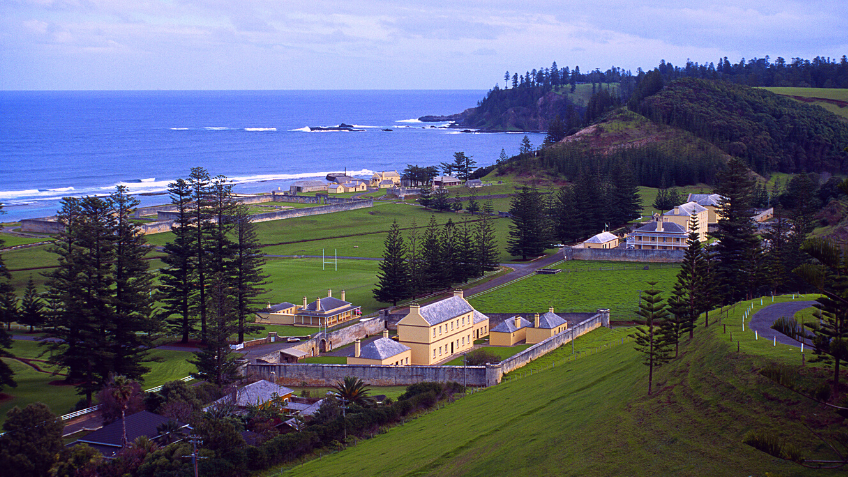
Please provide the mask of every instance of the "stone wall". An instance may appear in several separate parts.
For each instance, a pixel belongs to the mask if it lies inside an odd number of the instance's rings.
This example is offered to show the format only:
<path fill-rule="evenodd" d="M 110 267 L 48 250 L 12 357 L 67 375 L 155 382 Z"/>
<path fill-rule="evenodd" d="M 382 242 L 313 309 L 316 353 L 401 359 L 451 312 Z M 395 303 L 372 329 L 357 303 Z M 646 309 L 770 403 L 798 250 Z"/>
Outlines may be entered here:
<path fill-rule="evenodd" d="M 20 221 L 21 225 L 21 232 L 42 233 L 55 234 L 64 232 L 64 227 L 57 221 L 55 217 L 47 217 L 43 218 L 25 219 Z"/>
<path fill-rule="evenodd" d="M 135 218 L 141 218 L 143 217 L 157 215 L 158 211 L 163 211 L 174 212 L 178 211 L 178 206 L 174 205 L 157 205 L 159 206 L 138 207 L 132 215 Z"/>
<path fill-rule="evenodd" d="M 142 234 L 152 234 L 170 232 L 174 221 L 172 220 L 168 220 L 166 221 L 160 221 L 142 224 L 139 227 Z"/>
<path fill-rule="evenodd" d="M 679 262 L 683 260 L 685 254 L 685 250 L 641 250 L 620 248 L 610 249 L 597 249 L 585 248 L 563 247 L 564 256 L 568 260 L 614 261 L 668 263 Z"/>
<path fill-rule="evenodd" d="M 377 318 L 366 318 L 357 323 L 330 332 L 325 335 L 322 333 L 316 334 L 313 338 L 303 341 L 296 345 L 289 347 L 289 349 L 295 349 L 305 353 L 309 356 L 316 356 L 322 352 L 326 352 L 348 344 L 352 343 L 357 339 L 363 339 L 367 337 L 377 335 L 386 329 L 386 320 Z M 268 363 L 280 363 L 280 351 L 278 350 L 257 358 Z"/>
<path fill-rule="evenodd" d="M 399 366 L 308 364 L 279 364 L 279 356 L 262 357 L 270 363 L 247 364 L 246 373 L 266 379 L 274 379 L 285 385 L 298 385 L 304 382 L 311 386 L 324 386 L 331 385 L 347 376 L 356 376 L 372 386 L 404 386 L 424 381 L 467 383 L 471 386 L 491 386 L 499 384 L 504 374 L 521 367 L 569 342 L 573 339 L 602 326 L 609 326 L 609 310 L 599 310 L 593 316 L 548 339 L 541 342 L 495 365 L 479 366 Z M 335 348 L 351 342 L 355 339 L 380 332 L 385 326 L 384 319 L 373 319 L 329 334 L 327 338 Z M 317 338 L 294 347 L 308 354 L 315 349 Z"/>

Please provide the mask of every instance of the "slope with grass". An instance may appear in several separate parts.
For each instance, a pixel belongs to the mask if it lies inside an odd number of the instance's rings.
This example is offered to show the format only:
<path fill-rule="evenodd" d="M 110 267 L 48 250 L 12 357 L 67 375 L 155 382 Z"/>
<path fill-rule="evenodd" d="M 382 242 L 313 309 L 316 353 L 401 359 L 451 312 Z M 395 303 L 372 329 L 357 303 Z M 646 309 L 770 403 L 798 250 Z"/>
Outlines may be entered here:
<path fill-rule="evenodd" d="M 847 120 L 848 120 L 848 89 L 822 88 L 780 87 L 764 87 L 763 89 L 782 96 L 786 96 L 803 103 L 817 105 Z"/>
<path fill-rule="evenodd" d="M 772 457 L 741 442 L 751 430 L 766 430 L 796 446 L 807 458 L 829 458 L 827 450 L 805 426 L 822 431 L 823 423 L 845 424 L 835 414 L 763 377 L 758 371 L 771 360 L 759 356 L 736 352 L 735 344 L 727 341 L 717 325 L 698 332 L 694 341 L 683 346 L 681 357 L 655 372 L 655 395 L 646 396 L 647 370 L 629 341 L 607 348 L 474 394 L 342 452 L 298 466 L 289 475 L 381 475 L 388 476 L 437 475 L 570 475 L 593 476 L 622 475 L 812 475 L 819 476 L 842 475 L 842 471 L 815 471 Z M 278 475 L 278 468 L 264 475 Z"/>

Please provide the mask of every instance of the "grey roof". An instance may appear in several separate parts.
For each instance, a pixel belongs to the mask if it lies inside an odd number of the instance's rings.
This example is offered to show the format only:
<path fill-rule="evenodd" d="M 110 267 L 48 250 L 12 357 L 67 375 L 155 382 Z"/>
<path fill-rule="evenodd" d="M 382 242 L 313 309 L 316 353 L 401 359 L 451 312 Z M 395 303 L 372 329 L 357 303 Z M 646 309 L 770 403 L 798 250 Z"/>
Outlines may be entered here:
<path fill-rule="evenodd" d="M 664 213 L 663 215 L 672 216 L 690 216 L 696 213 L 705 211 L 706 209 L 704 207 L 693 201 L 690 201 Z"/>
<path fill-rule="evenodd" d="M 322 187 L 326 185 L 326 183 L 320 180 L 300 180 L 302 181 L 297 181 L 293 183 L 294 186 L 298 186 L 300 187 L 309 186 L 313 187 L 316 186 L 320 186 Z"/>
<path fill-rule="evenodd" d="M 480 323 L 480 322 L 489 320 L 488 316 L 485 315 L 481 313 L 475 309 L 473 312 L 473 323 L 475 324 Z"/>
<path fill-rule="evenodd" d="M 663 227 L 662 231 L 657 232 L 656 228 L 657 222 L 655 221 L 651 221 L 635 230 L 634 233 L 639 232 L 654 232 L 658 233 L 681 234 L 687 234 L 686 230 L 681 226 L 673 222 L 663 222 Z"/>
<path fill-rule="evenodd" d="M 272 306 L 261 311 L 271 313 L 273 313 L 294 307 L 296 306 L 292 303 L 284 302 Z"/>
<path fill-rule="evenodd" d="M 686 201 L 692 202 L 696 202 L 702 206 L 713 206 L 718 207 L 721 196 L 718 194 L 689 194 Z"/>
<path fill-rule="evenodd" d="M 567 323 L 564 319 L 552 312 L 548 312 L 540 316 L 540 322 L 539 329 L 552 329 Z"/>
<path fill-rule="evenodd" d="M 364 359 L 381 360 L 386 359 L 412 349 L 389 338 L 379 338 L 366 345 L 361 348 L 360 357 Z"/>
<path fill-rule="evenodd" d="M 123 430 L 122 419 L 118 420 L 91 433 L 76 442 L 89 444 L 108 457 L 114 456 L 121 448 Z M 158 433 L 156 430 L 158 426 L 173 419 L 145 411 L 141 411 L 125 417 L 127 437 L 127 442 L 132 443 L 138 436 L 146 436 L 152 439 L 157 437 Z M 181 428 L 186 425 L 178 422 Z"/>
<path fill-rule="evenodd" d="M 378 184 L 383 185 L 393 185 L 394 183 L 395 182 L 390 179 L 384 179 Z"/>
<path fill-rule="evenodd" d="M 433 178 L 434 183 L 435 182 L 450 182 L 461 183 L 461 180 L 455 177 L 451 176 L 437 176 Z"/>
<path fill-rule="evenodd" d="M 475 311 L 463 297 L 453 296 L 453 297 L 430 304 L 420 308 L 419 313 L 430 326 L 438 324 L 464 314 Z"/>
<path fill-rule="evenodd" d="M 468 179 L 470 180 L 466 181 L 466 185 L 482 185 L 482 180 L 478 179 Z"/>
<path fill-rule="evenodd" d="M 588 243 L 605 243 L 619 238 L 613 234 L 609 232 L 602 232 L 592 237 L 585 242 Z"/>
<path fill-rule="evenodd" d="M 279 351 L 283 354 L 294 357 L 298 359 L 302 358 L 307 356 L 307 353 L 297 349 L 293 348 L 286 348 Z"/>
<path fill-rule="evenodd" d="M 515 317 L 512 317 L 505 320 L 490 331 L 495 332 L 511 333 L 523 328 L 532 326 L 530 322 L 522 317 L 519 317 L 519 327 L 515 328 Z"/>
<path fill-rule="evenodd" d="M 243 387 L 237 390 L 234 394 L 230 394 L 219 399 L 205 409 L 224 404 L 233 405 L 239 407 L 244 407 L 264 403 L 274 398 L 274 395 L 281 396 L 293 393 L 293 390 L 266 380 L 261 380 Z"/>
<path fill-rule="evenodd" d="M 308 304 L 304 311 L 315 312 L 325 312 L 329 310 L 335 309 L 346 305 L 350 305 L 350 302 L 344 301 L 340 299 L 333 297 L 325 297 L 315 301 L 308 303 Z"/>

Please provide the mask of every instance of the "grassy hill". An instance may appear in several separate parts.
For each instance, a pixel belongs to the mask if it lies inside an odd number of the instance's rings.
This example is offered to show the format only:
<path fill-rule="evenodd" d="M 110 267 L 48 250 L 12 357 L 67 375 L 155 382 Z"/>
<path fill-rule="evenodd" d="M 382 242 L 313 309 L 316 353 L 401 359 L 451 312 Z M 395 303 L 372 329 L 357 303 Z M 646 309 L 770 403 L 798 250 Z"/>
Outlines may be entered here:
<path fill-rule="evenodd" d="M 347 450 L 295 467 L 288 475 L 310 476 L 347 475 L 421 476 L 426 475 L 575 475 L 587 476 L 630 475 L 784 475 L 837 475 L 837 471 L 814 471 L 771 456 L 741 442 L 751 430 L 767 430 L 795 445 L 808 458 L 831 458 L 825 446 L 806 428 L 827 429 L 823 424 L 844 425 L 843 419 L 812 401 L 773 383 L 758 372 L 770 362 L 784 358 L 756 352 L 759 347 L 767 351 L 771 344 L 751 339 L 743 345 L 755 353 L 736 353 L 736 343 L 731 343 L 718 325 L 699 329 L 694 341 L 682 347 L 682 356 L 655 373 L 655 395 L 646 396 L 647 369 L 623 329 L 594 332 L 582 339 L 607 342 L 607 347 L 579 359 L 557 362 L 555 367 L 516 379 L 472 395 Z M 735 313 L 725 321 L 739 323 Z M 264 475 L 279 475 L 278 468 Z M 798 356 L 789 349 L 786 356 Z M 558 352 L 570 354 L 570 348 Z"/>
<path fill-rule="evenodd" d="M 803 103 L 817 105 L 847 120 L 848 120 L 848 89 L 816 88 L 771 87 L 766 87 L 761 89 L 763 89 L 779 95 L 789 97 Z"/>

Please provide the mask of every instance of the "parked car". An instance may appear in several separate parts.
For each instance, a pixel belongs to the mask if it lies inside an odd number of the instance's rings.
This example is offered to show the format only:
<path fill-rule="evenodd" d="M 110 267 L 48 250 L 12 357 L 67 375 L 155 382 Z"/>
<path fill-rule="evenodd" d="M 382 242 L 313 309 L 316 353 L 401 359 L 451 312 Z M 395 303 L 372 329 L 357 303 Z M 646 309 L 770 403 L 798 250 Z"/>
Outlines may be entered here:
<path fill-rule="evenodd" d="M 288 337 L 287 340 L 287 342 L 297 342 L 301 341 L 301 339 L 297 337 Z"/>

